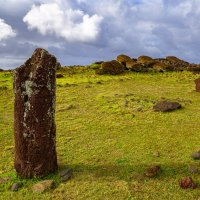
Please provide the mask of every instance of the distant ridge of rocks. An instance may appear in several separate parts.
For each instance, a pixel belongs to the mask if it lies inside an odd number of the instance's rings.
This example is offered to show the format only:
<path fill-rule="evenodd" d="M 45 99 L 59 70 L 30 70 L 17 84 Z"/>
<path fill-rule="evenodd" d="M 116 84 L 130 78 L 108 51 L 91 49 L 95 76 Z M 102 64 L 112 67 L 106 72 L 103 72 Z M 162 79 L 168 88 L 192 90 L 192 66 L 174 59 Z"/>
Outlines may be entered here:
<path fill-rule="evenodd" d="M 138 57 L 139 58 L 132 58 L 127 55 L 121 54 L 116 57 L 116 60 L 104 62 L 102 61 L 96 62 L 94 63 L 96 67 L 96 73 L 99 74 L 113 74 L 111 75 L 123 73 L 126 70 L 137 72 L 156 72 L 177 71 L 190 71 L 194 73 L 200 73 L 200 64 L 192 64 L 183 60 L 180 59 L 174 56 L 168 56 L 165 58 L 152 58 L 148 56 L 143 55 Z"/>

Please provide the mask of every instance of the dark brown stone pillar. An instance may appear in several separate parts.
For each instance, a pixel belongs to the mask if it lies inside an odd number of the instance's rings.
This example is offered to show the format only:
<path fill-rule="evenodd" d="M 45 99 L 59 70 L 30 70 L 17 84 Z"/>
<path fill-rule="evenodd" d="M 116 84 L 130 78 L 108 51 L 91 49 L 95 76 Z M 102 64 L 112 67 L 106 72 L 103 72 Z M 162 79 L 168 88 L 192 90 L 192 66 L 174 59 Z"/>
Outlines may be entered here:
<path fill-rule="evenodd" d="M 31 58 L 30 58 L 21 66 L 15 70 L 14 77 L 14 90 L 15 94 L 14 113 L 14 126 L 15 148 L 15 155 L 14 166 L 17 173 L 20 177 L 28 178 L 35 177 L 41 177 L 57 170 L 56 141 L 55 112 L 55 92 L 56 88 L 55 77 L 56 68 L 58 64 L 56 58 L 45 50 L 40 48 L 35 50 Z"/>
<path fill-rule="evenodd" d="M 195 80 L 196 88 L 196 92 L 200 92 L 200 78 L 199 78 Z"/>

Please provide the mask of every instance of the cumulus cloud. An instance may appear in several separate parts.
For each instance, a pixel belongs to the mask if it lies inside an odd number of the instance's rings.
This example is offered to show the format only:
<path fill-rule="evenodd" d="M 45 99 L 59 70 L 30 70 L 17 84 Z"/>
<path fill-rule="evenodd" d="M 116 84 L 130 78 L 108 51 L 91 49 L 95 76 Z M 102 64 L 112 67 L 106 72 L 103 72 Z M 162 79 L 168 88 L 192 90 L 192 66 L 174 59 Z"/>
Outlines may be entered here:
<path fill-rule="evenodd" d="M 8 39 L 8 38 L 16 36 L 16 32 L 14 31 L 10 25 L 6 24 L 4 20 L 0 18 L 0 31 L 1 29 L 0 36 L 0 41 Z"/>
<path fill-rule="evenodd" d="M 200 31 L 200 5 L 199 0 L 101 0 L 35 0 L 31 1 L 27 0 L 21 0 L 17 1 L 11 0 L 0 0 L 0 17 L 6 20 L 18 33 L 16 39 L 3 41 L 6 46 L 0 46 L 0 55 L 2 55 L 1 48 L 5 55 L 11 54 L 15 57 L 24 56 L 29 56 L 35 47 L 41 46 L 46 48 L 56 55 L 63 65 L 84 64 L 88 64 L 97 60 L 110 60 L 115 58 L 119 54 L 123 53 L 135 57 L 145 54 L 154 57 L 164 57 L 168 55 L 174 55 L 182 59 L 192 62 L 200 63 L 199 53 L 200 51 L 200 39 L 199 35 Z M 0 57 L 0 66 L 5 62 Z"/>
<path fill-rule="evenodd" d="M 43 4 L 39 6 L 34 5 L 30 11 L 26 15 L 23 20 L 28 26 L 29 30 L 36 29 L 43 35 L 50 34 L 55 34 L 56 36 L 64 38 L 67 41 L 78 41 L 85 42 L 94 41 L 97 37 L 100 31 L 100 25 L 102 20 L 101 16 L 95 14 L 90 16 L 82 11 L 77 9 L 75 10 L 69 8 L 65 10 L 58 5 L 60 4 L 52 3 L 47 4 Z"/>

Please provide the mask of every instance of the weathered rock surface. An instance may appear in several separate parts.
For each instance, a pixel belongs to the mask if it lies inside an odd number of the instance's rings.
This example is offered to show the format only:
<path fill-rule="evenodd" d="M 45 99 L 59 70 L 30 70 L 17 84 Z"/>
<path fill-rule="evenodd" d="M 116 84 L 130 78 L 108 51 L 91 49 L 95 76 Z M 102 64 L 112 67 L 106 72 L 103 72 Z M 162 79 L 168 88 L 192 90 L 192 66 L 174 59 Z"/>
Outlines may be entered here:
<path fill-rule="evenodd" d="M 164 63 L 159 62 L 155 62 L 157 63 L 153 64 L 153 69 L 154 69 L 159 72 L 172 71 L 173 70 L 172 67 Z"/>
<path fill-rule="evenodd" d="M 182 107 L 178 102 L 160 101 L 162 102 L 160 102 L 153 106 L 153 109 L 158 112 L 167 112 L 179 109 Z"/>
<path fill-rule="evenodd" d="M 195 80 L 196 88 L 196 92 L 200 92 L 200 78 L 199 78 Z"/>
<path fill-rule="evenodd" d="M 22 184 L 20 183 L 14 183 L 11 188 L 11 191 L 18 191 L 22 186 Z"/>
<path fill-rule="evenodd" d="M 31 58 L 26 61 L 23 65 L 15 70 L 14 75 L 14 90 L 15 94 L 14 113 L 14 125 L 15 147 L 15 155 L 14 166 L 16 171 L 19 176 L 27 178 L 44 176 L 57 170 L 56 141 L 55 112 L 55 94 L 56 86 L 55 82 L 56 78 L 55 72 L 58 64 L 56 58 L 45 50 L 40 48 L 36 49 Z"/>
<path fill-rule="evenodd" d="M 101 65 L 100 69 L 98 69 L 97 68 L 96 73 L 101 75 L 104 74 L 108 74 L 115 75 L 120 74 L 124 72 L 124 66 L 118 62 L 114 60 L 106 62 L 103 62 Z"/>
<path fill-rule="evenodd" d="M 200 152 L 193 152 L 191 155 L 191 157 L 195 160 L 200 160 Z"/>
<path fill-rule="evenodd" d="M 148 63 L 152 61 L 153 59 L 151 57 L 142 55 L 143 56 L 139 56 L 137 60 L 138 63 Z"/>
<path fill-rule="evenodd" d="M 116 60 L 125 67 L 126 67 L 126 63 L 129 61 L 131 61 L 131 58 L 129 56 L 122 54 L 117 56 Z"/>
<path fill-rule="evenodd" d="M 54 186 L 54 181 L 52 180 L 44 180 L 46 181 L 42 181 L 32 186 L 32 188 L 33 192 L 41 193 L 53 188 Z"/>
<path fill-rule="evenodd" d="M 73 170 L 70 168 L 66 168 L 68 169 L 65 169 L 59 172 L 59 176 L 60 176 L 62 182 L 65 182 L 72 178 L 73 174 Z"/>
<path fill-rule="evenodd" d="M 181 188 L 185 189 L 192 188 L 190 189 L 195 189 L 197 187 L 196 183 L 194 183 L 193 179 L 190 177 L 186 177 L 184 178 L 181 180 L 180 180 L 179 184 Z"/>

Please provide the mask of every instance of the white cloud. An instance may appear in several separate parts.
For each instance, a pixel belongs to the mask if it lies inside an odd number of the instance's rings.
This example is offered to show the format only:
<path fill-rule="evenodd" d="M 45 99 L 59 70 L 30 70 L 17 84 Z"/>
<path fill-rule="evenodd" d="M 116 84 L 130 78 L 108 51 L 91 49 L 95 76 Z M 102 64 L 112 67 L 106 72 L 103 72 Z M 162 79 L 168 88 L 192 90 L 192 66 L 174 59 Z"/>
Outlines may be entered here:
<path fill-rule="evenodd" d="M 0 31 L 1 29 L 0 34 L 0 41 L 8 39 L 8 38 L 16 36 L 16 32 L 14 31 L 10 25 L 6 24 L 4 20 L 0 18 Z"/>
<path fill-rule="evenodd" d="M 73 42 L 81 41 L 82 42 L 87 42 L 94 41 L 98 36 L 100 32 L 100 25 L 102 21 L 102 17 L 95 14 L 91 16 L 78 9 L 75 10 L 70 8 L 64 9 L 58 4 L 54 3 L 47 4 L 42 4 L 39 6 L 33 5 L 31 10 L 27 13 L 23 20 L 28 26 L 28 30 L 37 29 L 42 35 L 50 34 L 54 34 L 59 37 L 61 37 L 68 41 Z"/>
<path fill-rule="evenodd" d="M 200 63 L 199 53 L 200 51 L 200 39 L 199 35 L 200 31 L 200 0 L 31 0 L 0 0 L 0 13 L 2 18 L 6 19 L 9 24 L 16 29 L 18 34 L 16 40 L 8 40 L 4 42 L 7 46 L 2 47 L 1 41 L 0 53 L 1 57 L 6 50 L 8 55 L 12 54 L 29 56 L 36 46 L 42 46 L 51 50 L 57 55 L 59 60 L 65 65 L 82 64 L 88 64 L 96 60 L 107 60 L 114 59 L 117 54 L 124 53 L 133 57 L 145 54 L 154 57 L 163 57 L 171 54 L 186 60 L 193 62 Z M 28 30 L 36 30 L 39 34 Z M 19 20 L 23 18 L 25 23 Z"/>

